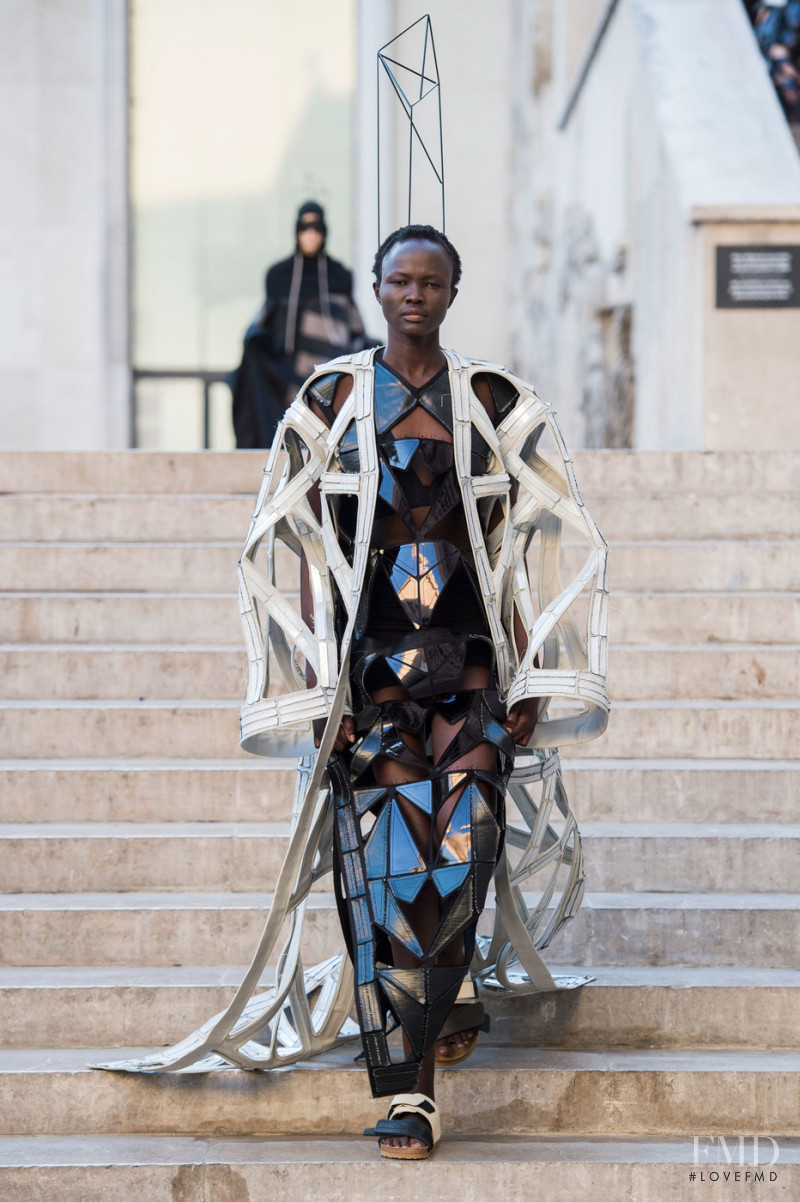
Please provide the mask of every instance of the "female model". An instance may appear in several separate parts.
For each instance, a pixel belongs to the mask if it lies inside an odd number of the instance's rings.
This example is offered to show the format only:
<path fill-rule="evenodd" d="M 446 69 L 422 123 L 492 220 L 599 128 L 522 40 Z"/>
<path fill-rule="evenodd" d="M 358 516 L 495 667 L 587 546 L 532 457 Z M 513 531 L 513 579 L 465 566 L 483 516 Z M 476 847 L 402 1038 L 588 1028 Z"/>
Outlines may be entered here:
<path fill-rule="evenodd" d="M 504 797 L 517 746 L 528 743 L 537 721 L 538 697 L 526 694 L 508 708 L 501 690 L 489 616 L 482 596 L 454 448 L 455 421 L 448 359 L 440 347 L 439 330 L 456 295 L 462 265 L 452 244 L 432 227 L 408 227 L 391 234 L 376 254 L 374 290 L 388 326 L 386 346 L 374 353 L 371 410 L 378 464 L 377 491 L 349 658 L 350 712 L 338 723 L 329 767 L 336 810 L 335 862 L 343 930 L 356 973 L 356 1003 L 373 1093 L 402 1091 L 375 1130 L 384 1157 L 422 1158 L 439 1138 L 434 1093 L 435 1061 L 461 1060 L 478 1035 L 474 1029 L 440 1037 L 473 958 L 477 924 L 504 840 Z M 488 371 L 472 374 L 471 387 L 489 429 L 496 430 L 511 413 L 519 393 L 504 376 Z M 353 375 L 333 372 L 313 381 L 304 394 L 311 411 L 333 431 L 353 388 Z M 339 549 L 353 564 L 358 506 L 349 494 L 340 492 L 333 516 Z M 355 415 L 338 432 L 335 462 L 342 473 L 360 474 L 363 467 Z M 504 516 L 499 494 L 489 492 L 474 508 L 481 539 L 489 545 Z M 492 448 L 474 423 L 466 450 L 472 479 L 487 475 Z M 387 1009 L 402 1028 L 405 1060 L 392 1064 L 385 1038 Z M 520 610 L 512 603 L 509 614 L 515 659 L 524 660 L 528 639 Z M 313 630 L 314 610 L 306 559 L 302 561 L 303 618 Z M 316 483 L 307 495 L 318 522 L 322 520 L 321 493 Z M 339 599 L 334 619 L 341 634 L 346 624 L 346 605 Z M 307 682 L 314 688 L 318 678 L 309 664 Z M 517 492 L 512 486 L 506 500 L 513 506 Z"/>
<path fill-rule="evenodd" d="M 260 943 L 248 973 L 227 1010 L 167 1052 L 112 1067 L 145 1070 L 217 1067 L 269 1068 L 305 1059 L 353 1035 L 353 999 L 372 1093 L 393 1096 L 388 1117 L 371 1129 L 385 1157 L 424 1159 L 440 1139 L 434 1065 L 456 1063 L 473 1049 L 482 1017 L 467 971 L 486 989 L 525 993 L 579 984 L 589 978 L 553 979 L 538 954 L 580 906 L 584 881 L 579 837 L 561 780 L 557 745 L 594 738 L 605 728 L 605 544 L 582 504 L 568 456 L 548 406 L 507 370 L 441 349 L 438 332 L 457 291 L 462 264 L 450 241 L 431 226 L 407 226 L 386 238 L 375 259 L 375 292 L 388 325 L 387 345 L 326 363 L 306 381 L 283 419 L 271 453 L 239 567 L 241 613 L 250 662 L 248 693 L 241 715 L 241 746 L 254 754 L 299 756 L 292 834 Z M 313 889 L 331 874 L 348 954 L 306 969 L 301 958 L 303 915 Z M 477 924 L 491 882 L 495 895 L 494 934 L 477 937 Z M 570 529 L 568 578 L 562 582 L 559 534 L 563 523 Z M 277 962 L 275 986 L 256 994 L 266 965 Z M 543 434 L 553 439 L 549 459 L 538 451 Z M 402 1055 L 387 1039 L 400 1026 Z M 298 559 L 301 599 L 295 604 Z"/>

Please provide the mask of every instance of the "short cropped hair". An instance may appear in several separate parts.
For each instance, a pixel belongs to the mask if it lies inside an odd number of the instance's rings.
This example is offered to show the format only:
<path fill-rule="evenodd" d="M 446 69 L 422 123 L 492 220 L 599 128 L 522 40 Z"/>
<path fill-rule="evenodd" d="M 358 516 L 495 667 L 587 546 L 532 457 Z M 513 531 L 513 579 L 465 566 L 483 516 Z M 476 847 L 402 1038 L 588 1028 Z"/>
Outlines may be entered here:
<path fill-rule="evenodd" d="M 382 278 L 383 261 L 388 252 L 396 245 L 413 240 L 429 242 L 441 247 L 449 257 L 452 267 L 452 286 L 456 287 L 461 279 L 462 269 L 460 256 L 454 246 L 444 234 L 431 225 L 413 224 L 398 229 L 388 236 L 381 244 L 376 254 L 372 270 L 379 285 Z"/>

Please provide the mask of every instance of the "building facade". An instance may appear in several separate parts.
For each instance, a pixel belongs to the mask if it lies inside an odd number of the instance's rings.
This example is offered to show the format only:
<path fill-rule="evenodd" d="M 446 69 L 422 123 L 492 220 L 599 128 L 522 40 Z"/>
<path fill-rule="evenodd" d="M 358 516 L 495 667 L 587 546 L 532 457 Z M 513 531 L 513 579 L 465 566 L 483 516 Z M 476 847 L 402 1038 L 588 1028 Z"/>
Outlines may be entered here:
<path fill-rule="evenodd" d="M 449 346 L 503 363 L 527 378 L 556 406 L 571 445 L 711 449 L 800 445 L 800 353 L 793 281 L 800 255 L 800 161 L 738 0 L 430 0 L 442 96 L 447 231 L 464 258 L 464 281 L 444 333 Z M 243 331 L 261 299 L 265 267 L 290 252 L 295 206 L 313 194 L 328 211 L 331 253 L 354 266 L 358 299 L 369 331 L 381 333 L 369 275 L 379 232 L 376 193 L 376 50 L 420 16 L 408 0 L 305 0 L 293 6 L 212 0 L 25 0 L 0 11 L 8 67 L 0 84 L 0 242 L 4 264 L 0 284 L 0 445 L 5 448 L 226 447 L 232 445 L 228 390 L 219 378 L 236 365 Z M 398 107 L 382 109 L 382 233 L 407 220 L 408 123 Z M 438 223 L 436 210 L 424 206 L 411 217 Z"/>

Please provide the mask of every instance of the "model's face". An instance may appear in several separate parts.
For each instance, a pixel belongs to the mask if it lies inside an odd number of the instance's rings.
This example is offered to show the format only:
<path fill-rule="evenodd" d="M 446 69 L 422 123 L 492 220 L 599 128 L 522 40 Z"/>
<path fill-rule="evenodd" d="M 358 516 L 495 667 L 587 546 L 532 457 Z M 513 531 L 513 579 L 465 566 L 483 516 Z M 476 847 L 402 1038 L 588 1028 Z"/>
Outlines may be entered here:
<path fill-rule="evenodd" d="M 309 224 L 305 225 L 301 225 L 298 230 L 297 237 L 298 245 L 303 255 L 308 256 L 315 256 L 320 252 L 324 243 L 324 234 L 318 224 Z"/>
<path fill-rule="evenodd" d="M 416 240 L 398 243 L 384 257 L 381 282 L 374 284 L 374 290 L 388 325 L 392 329 L 409 337 L 423 337 L 439 329 L 458 290 L 452 287 L 452 263 L 445 250 L 437 244 Z"/>

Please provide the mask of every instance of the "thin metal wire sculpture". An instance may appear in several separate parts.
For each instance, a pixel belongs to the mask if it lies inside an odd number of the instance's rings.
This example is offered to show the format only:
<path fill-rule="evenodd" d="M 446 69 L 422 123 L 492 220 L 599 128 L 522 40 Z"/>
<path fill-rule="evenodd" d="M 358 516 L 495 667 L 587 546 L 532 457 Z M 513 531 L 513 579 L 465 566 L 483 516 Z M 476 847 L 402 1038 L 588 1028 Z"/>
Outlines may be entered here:
<path fill-rule="evenodd" d="M 421 149 L 440 188 L 441 198 L 441 231 L 445 233 L 445 197 L 441 92 L 437 58 L 430 16 L 426 14 L 413 23 L 377 51 L 377 187 L 378 243 L 381 244 L 381 67 L 408 119 L 408 194 L 407 225 L 412 223 L 412 207 L 414 156 L 415 143 Z M 427 101 L 428 112 L 435 103 L 436 123 L 435 143 L 438 132 L 438 166 L 434 159 L 436 146 L 428 146 L 419 126 L 418 113 L 422 113 L 422 105 Z M 421 27 L 415 41 L 422 39 L 421 50 L 418 44 L 409 48 L 406 43 L 414 40 L 413 32 Z"/>
<path fill-rule="evenodd" d="M 299 756 L 290 841 L 262 936 L 251 965 L 230 1006 L 181 1043 L 145 1058 L 95 1066 L 126 1071 L 203 1071 L 224 1066 L 266 1070 L 307 1058 L 359 1033 L 351 1017 L 354 970 L 342 952 L 307 970 L 300 953 L 304 914 L 312 892 L 333 870 L 333 816 L 327 766 L 341 719 L 348 708 L 350 647 L 362 593 L 379 482 L 373 407 L 373 349 L 327 363 L 309 379 L 286 414 L 270 454 L 239 567 L 241 616 L 249 660 L 249 686 L 241 718 L 241 746 L 254 754 Z M 494 876 L 496 904 L 492 936 L 480 936 L 470 971 L 485 991 L 520 994 L 579 986 L 592 977 L 553 977 L 539 954 L 580 907 L 584 890 L 580 836 L 564 790 L 557 744 L 589 741 L 603 732 L 609 715 L 605 686 L 608 603 L 605 543 L 582 502 L 571 463 L 552 411 L 524 382 L 502 368 L 446 351 L 453 404 L 455 461 L 461 497 L 503 690 L 509 706 L 527 697 L 539 698 L 539 718 L 530 749 L 519 748 L 510 782 L 506 843 Z M 308 392 L 330 372 L 351 374 L 354 387 L 330 429 L 308 408 Z M 495 429 L 472 386 L 473 376 L 488 372 L 502 377 L 519 395 L 510 411 Z M 336 525 L 337 500 L 351 496 L 357 507 L 352 560 L 343 556 Z M 292 605 L 301 554 L 306 559 L 313 602 L 313 628 Z M 344 472 L 336 452 L 351 423 L 355 423 L 361 471 Z M 561 524 L 567 525 L 571 542 L 583 545 L 581 566 L 562 581 Z M 488 443 L 490 454 L 486 473 L 473 473 L 471 451 L 474 430 Z M 500 502 L 503 520 L 484 538 L 480 510 Z M 530 635 L 526 651 L 518 657 L 513 634 L 515 608 Z M 348 615 L 343 634 L 333 626 L 337 593 Z M 314 516 L 307 493 L 317 483 L 321 499 L 321 521 Z M 556 467 L 538 449 L 545 432 L 552 438 Z M 314 750 L 312 721 L 326 720 L 319 751 Z M 276 964 L 274 987 L 258 994 L 269 964 Z M 305 660 L 313 666 L 319 684 L 305 688 Z M 270 660 L 280 673 L 270 689 Z M 525 557 L 531 558 L 533 583 L 529 581 Z"/>

